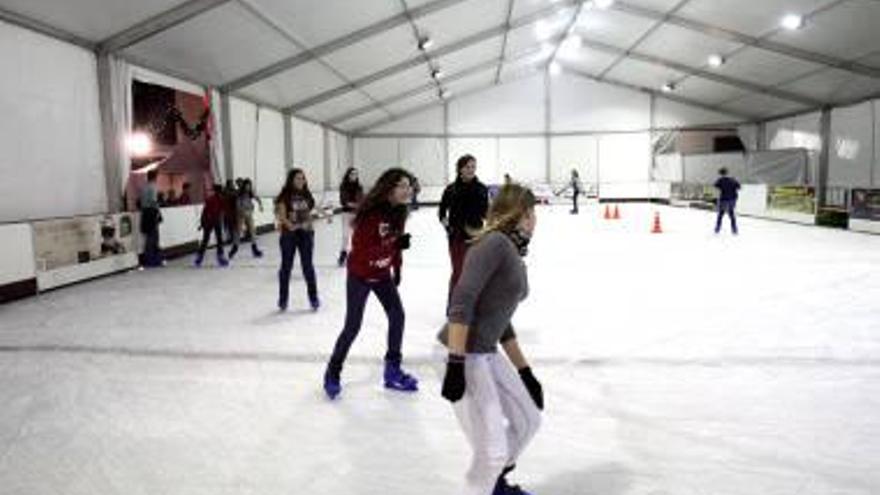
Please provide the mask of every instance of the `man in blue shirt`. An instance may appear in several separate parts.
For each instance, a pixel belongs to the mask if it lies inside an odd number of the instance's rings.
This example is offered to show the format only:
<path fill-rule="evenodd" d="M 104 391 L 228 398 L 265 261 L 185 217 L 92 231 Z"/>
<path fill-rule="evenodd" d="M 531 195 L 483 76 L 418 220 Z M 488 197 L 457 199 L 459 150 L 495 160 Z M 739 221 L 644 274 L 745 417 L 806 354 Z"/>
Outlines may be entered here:
<path fill-rule="evenodd" d="M 734 235 L 738 233 L 735 214 L 735 208 L 738 197 L 738 191 L 741 187 L 738 181 L 728 176 L 728 170 L 722 167 L 719 171 L 720 178 L 715 182 L 714 187 L 720 190 L 720 195 L 718 201 L 718 212 L 715 230 L 716 234 L 720 232 L 723 217 L 725 212 L 730 216 L 731 224 L 731 228 Z"/>

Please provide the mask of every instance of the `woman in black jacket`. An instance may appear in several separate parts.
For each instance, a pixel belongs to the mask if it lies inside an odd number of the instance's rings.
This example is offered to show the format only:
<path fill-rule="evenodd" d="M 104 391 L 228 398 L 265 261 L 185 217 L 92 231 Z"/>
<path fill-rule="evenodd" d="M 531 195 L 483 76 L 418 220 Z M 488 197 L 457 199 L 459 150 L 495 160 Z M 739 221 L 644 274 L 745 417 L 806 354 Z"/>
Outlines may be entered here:
<path fill-rule="evenodd" d="M 356 211 L 363 197 L 363 188 L 360 183 L 357 169 L 353 167 L 349 167 L 345 173 L 339 188 L 339 195 L 342 212 L 342 242 L 338 260 L 338 264 L 340 267 L 344 265 L 346 261 L 350 244 L 352 225 Z"/>
<path fill-rule="evenodd" d="M 458 175 L 455 181 L 444 189 L 439 210 L 439 218 L 447 232 L 449 243 L 449 252 L 452 268 L 452 272 L 449 285 L 449 294 L 451 294 L 458 280 L 472 234 L 481 229 L 488 209 L 488 189 L 476 176 L 476 159 L 471 155 L 464 155 L 458 159 L 456 166 Z"/>

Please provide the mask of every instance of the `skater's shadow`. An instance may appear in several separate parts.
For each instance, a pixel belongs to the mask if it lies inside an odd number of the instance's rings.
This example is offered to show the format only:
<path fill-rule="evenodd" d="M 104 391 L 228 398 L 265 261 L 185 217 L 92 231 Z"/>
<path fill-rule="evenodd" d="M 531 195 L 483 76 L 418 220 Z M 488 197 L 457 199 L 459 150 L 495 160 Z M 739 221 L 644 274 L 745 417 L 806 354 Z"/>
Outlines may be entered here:
<path fill-rule="evenodd" d="M 530 492 L 538 494 L 544 493 L 556 495 L 621 495 L 629 492 L 634 482 L 633 472 L 624 465 L 613 463 L 607 463 L 590 467 L 582 471 L 571 471 L 553 474 L 551 479 L 535 485 L 523 486 Z"/>
<path fill-rule="evenodd" d="M 289 309 L 283 312 L 276 309 L 271 311 L 266 314 L 257 317 L 251 320 L 251 324 L 255 326 L 273 326 L 292 318 L 300 317 L 306 315 L 315 314 L 313 310 L 306 308 L 301 308 L 299 309 Z"/>

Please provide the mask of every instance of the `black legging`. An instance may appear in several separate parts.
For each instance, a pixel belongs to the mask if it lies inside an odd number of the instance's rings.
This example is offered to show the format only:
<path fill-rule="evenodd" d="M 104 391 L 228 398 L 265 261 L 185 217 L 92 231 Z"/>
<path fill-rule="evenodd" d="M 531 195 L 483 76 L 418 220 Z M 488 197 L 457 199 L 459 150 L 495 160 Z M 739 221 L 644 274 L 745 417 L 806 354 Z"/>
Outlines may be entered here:
<path fill-rule="evenodd" d="M 211 234 L 213 232 L 215 236 L 217 253 L 218 257 L 222 257 L 224 253 L 222 243 L 222 230 L 221 225 L 218 221 L 214 226 L 202 226 L 203 232 L 202 239 L 199 247 L 198 254 L 199 259 L 203 258 L 208 246 Z"/>
<path fill-rule="evenodd" d="M 388 320 L 387 350 L 384 361 L 393 365 L 399 365 L 402 358 L 401 350 L 405 318 L 403 306 L 396 286 L 391 279 L 374 282 L 367 282 L 349 273 L 347 280 L 347 302 L 345 324 L 343 329 L 336 342 L 328 367 L 329 372 L 337 378 L 340 374 L 347 355 L 361 328 L 366 301 L 371 291 L 375 293 L 386 313 Z"/>

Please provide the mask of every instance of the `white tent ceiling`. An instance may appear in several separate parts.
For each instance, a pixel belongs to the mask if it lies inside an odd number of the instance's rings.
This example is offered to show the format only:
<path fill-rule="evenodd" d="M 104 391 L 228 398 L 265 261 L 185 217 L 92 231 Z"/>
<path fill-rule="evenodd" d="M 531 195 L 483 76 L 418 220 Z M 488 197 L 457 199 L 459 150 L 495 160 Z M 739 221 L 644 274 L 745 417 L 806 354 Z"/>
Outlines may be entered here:
<path fill-rule="evenodd" d="M 440 103 L 441 88 L 457 95 L 508 82 L 547 64 L 553 56 L 566 71 L 592 80 L 617 85 L 758 119 L 862 99 L 880 93 L 880 0 L 855 0 L 619 0 L 604 9 L 587 0 L 72 0 L 0 0 L 0 18 L 103 52 L 114 53 L 146 67 L 230 91 L 242 97 L 351 131 Z M 804 27 L 794 32 L 780 28 L 780 19 L 791 12 L 804 16 Z M 706 60 L 710 54 L 723 54 L 726 64 L 711 68 Z M 420 37 L 430 37 L 434 44 L 424 51 L 417 48 Z M 674 93 L 659 93 L 665 83 L 674 83 Z M 584 39 L 580 48 L 569 41 L 574 33 Z M 437 80 L 430 74 L 439 68 L 444 74 Z"/>

